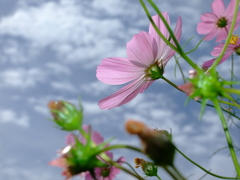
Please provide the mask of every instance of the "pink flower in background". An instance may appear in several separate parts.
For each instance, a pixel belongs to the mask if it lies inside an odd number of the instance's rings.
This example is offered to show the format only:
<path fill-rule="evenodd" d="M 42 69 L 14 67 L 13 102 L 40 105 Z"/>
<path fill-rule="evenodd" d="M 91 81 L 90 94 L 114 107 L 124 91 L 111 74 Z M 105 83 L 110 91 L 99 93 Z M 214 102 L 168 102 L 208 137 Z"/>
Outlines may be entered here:
<path fill-rule="evenodd" d="M 127 103 L 137 96 L 140 93 L 144 92 L 156 79 L 161 78 L 164 71 L 164 68 L 169 60 L 173 56 L 175 52 L 162 40 L 151 25 L 149 27 L 149 33 L 145 32 L 141 32 L 133 36 L 132 40 L 127 44 L 127 58 L 115 57 L 103 59 L 102 63 L 98 66 L 97 71 L 97 78 L 101 81 L 107 84 L 114 85 L 118 85 L 128 83 L 128 84 L 113 94 L 99 101 L 99 105 L 101 109 L 110 109 L 114 107 L 120 106 Z M 152 17 L 154 21 L 158 28 L 167 39 L 169 39 L 169 33 L 158 15 Z M 181 35 L 182 29 L 182 25 L 181 18 L 179 17 L 176 25 L 174 33 L 178 41 Z M 168 15 L 165 11 L 163 15 L 168 23 L 170 24 L 170 20 Z M 169 41 L 174 44 L 172 40 Z"/>
<path fill-rule="evenodd" d="M 230 28 L 233 17 L 233 16 L 236 0 L 231 0 L 227 8 L 226 9 L 222 0 L 215 0 L 212 4 L 212 9 L 213 13 L 206 13 L 200 16 L 202 22 L 198 23 L 197 28 L 197 32 L 200 34 L 206 34 L 205 38 L 203 39 L 207 40 L 212 40 L 216 35 L 216 42 L 221 42 L 221 41 L 226 39 L 228 32 Z M 238 26 L 238 24 L 237 24 L 240 20 L 240 13 L 238 13 L 237 18 L 237 22 L 235 26 L 235 30 Z"/>
<path fill-rule="evenodd" d="M 232 38 L 229 45 L 228 46 L 226 50 L 226 52 L 223 57 L 219 63 L 219 64 L 223 63 L 226 59 L 228 59 L 230 55 L 234 52 L 238 55 L 240 55 L 240 38 L 237 36 L 232 36 Z M 221 43 L 217 45 L 211 53 L 212 56 L 218 56 L 220 55 L 222 50 L 225 43 Z M 211 66 L 216 59 L 215 57 L 214 59 L 212 59 L 208 61 L 204 62 L 202 66 L 208 68 Z"/>
<path fill-rule="evenodd" d="M 94 170 L 96 179 L 99 180 L 113 180 L 116 176 L 116 175 L 120 173 L 120 169 L 117 168 L 113 166 L 108 166 L 110 167 L 100 168 L 95 168 Z M 93 180 L 93 178 L 89 172 L 86 172 L 85 175 L 85 180 Z M 126 160 L 122 157 L 121 157 L 116 161 L 120 164 Z M 112 153 L 106 153 L 112 160 L 113 158 L 113 157 Z"/>

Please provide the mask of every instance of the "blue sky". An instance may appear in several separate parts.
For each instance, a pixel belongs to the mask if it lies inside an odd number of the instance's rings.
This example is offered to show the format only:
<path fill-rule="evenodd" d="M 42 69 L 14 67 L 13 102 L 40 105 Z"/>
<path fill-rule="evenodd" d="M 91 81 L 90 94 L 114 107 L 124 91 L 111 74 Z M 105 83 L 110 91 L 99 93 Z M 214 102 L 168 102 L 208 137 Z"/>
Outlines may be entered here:
<path fill-rule="evenodd" d="M 137 0 L 40 0 L 0 0 L 0 96 L 1 100 L 0 105 L 0 179 L 17 180 L 42 180 L 63 179 L 60 174 L 61 170 L 57 168 L 48 166 L 48 162 L 56 157 L 56 151 L 64 146 L 66 133 L 61 131 L 54 127 L 52 122 L 48 120 L 50 116 L 46 104 L 51 100 L 65 100 L 77 104 L 80 95 L 83 103 L 86 124 L 91 124 L 93 128 L 102 134 L 105 139 L 115 136 L 113 143 L 122 143 L 140 145 L 138 139 L 125 133 L 123 125 L 127 119 L 132 118 L 143 121 L 153 128 L 172 130 L 175 144 L 185 153 L 207 169 L 225 176 L 232 176 L 234 172 L 228 150 L 224 150 L 209 158 L 213 153 L 226 145 L 220 123 L 213 109 L 207 108 L 206 113 L 201 121 L 198 120 L 200 105 L 191 101 L 188 105 L 183 106 L 187 96 L 160 80 L 155 82 L 143 93 L 126 105 L 108 110 L 100 110 L 97 104 L 99 100 L 115 92 L 120 87 L 106 85 L 96 79 L 96 68 L 105 57 L 126 57 L 125 47 L 127 42 L 131 40 L 132 36 L 139 32 L 148 30 L 149 22 Z M 182 46 L 190 37 L 195 36 L 186 49 L 192 49 L 202 37 L 196 33 L 196 27 L 202 13 L 211 11 L 211 1 L 193 0 L 170 0 L 158 2 L 160 9 L 169 13 L 173 27 L 179 15 L 183 19 L 183 34 L 181 40 Z M 193 166 L 179 155 L 176 156 L 176 164 L 185 176 L 193 175 L 188 179 L 197 179 L 204 175 L 204 172 Z M 210 54 L 215 44 L 211 42 L 203 42 L 197 52 L 192 53 L 190 57 L 199 64 L 212 58 Z M 183 82 L 179 74 L 177 80 L 174 76 L 174 59 L 171 59 L 166 68 L 165 76 L 180 86 Z M 125 150 L 114 152 L 115 159 L 124 155 L 128 161 L 133 164 L 133 159 L 139 155 Z M 218 67 L 219 73 L 229 79 L 230 62 L 226 62 Z M 235 142 L 239 147 L 239 129 L 231 125 L 231 130 L 234 135 Z M 190 67 L 182 60 L 180 62 L 187 77 Z M 168 179 L 168 176 L 161 170 L 159 176 Z M 239 63 L 235 62 L 235 72 L 239 71 Z M 126 176 L 123 172 L 117 179 L 125 178 Z M 215 180 L 207 175 L 206 180 Z M 239 121 L 235 121 L 239 126 Z"/>

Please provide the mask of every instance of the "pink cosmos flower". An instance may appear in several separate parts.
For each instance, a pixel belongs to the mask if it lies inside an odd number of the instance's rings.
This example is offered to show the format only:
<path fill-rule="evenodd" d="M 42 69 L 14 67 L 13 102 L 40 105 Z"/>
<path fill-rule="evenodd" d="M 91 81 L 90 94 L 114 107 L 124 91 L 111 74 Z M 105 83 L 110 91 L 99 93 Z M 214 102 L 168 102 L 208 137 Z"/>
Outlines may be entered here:
<path fill-rule="evenodd" d="M 117 85 L 124 84 L 128 82 L 128 84 L 113 94 L 99 101 L 99 105 L 101 109 L 110 109 L 114 107 L 120 106 L 130 101 L 134 98 L 140 93 L 144 92 L 156 79 L 161 78 L 164 71 L 164 68 L 175 52 L 162 40 L 154 29 L 150 23 L 149 29 L 149 33 L 145 32 L 141 32 L 133 36 L 132 40 L 127 44 L 127 58 L 115 57 L 103 59 L 102 63 L 98 66 L 97 71 L 97 78 L 101 81 L 107 84 L 113 85 Z M 156 15 L 152 17 L 154 21 L 158 28 L 167 39 L 170 39 L 169 33 L 159 16 Z M 179 16 L 174 32 L 175 35 L 178 41 L 181 35 L 182 29 L 182 22 Z M 164 12 L 163 15 L 167 22 L 170 24 L 170 20 L 167 12 Z M 169 41 L 174 44 L 172 39 Z"/>
<path fill-rule="evenodd" d="M 215 0 L 212 4 L 212 9 L 213 13 L 206 13 L 200 16 L 202 22 L 198 23 L 197 28 L 197 32 L 200 34 L 206 34 L 205 38 L 203 39 L 207 40 L 212 40 L 216 35 L 216 42 L 220 42 L 226 38 L 228 34 L 231 24 L 233 17 L 233 16 L 236 0 L 231 0 L 226 10 L 224 5 L 223 0 Z M 237 22 L 235 26 L 235 30 L 238 26 L 238 24 L 237 24 L 240 20 L 240 13 L 238 13 L 237 18 Z"/>
<path fill-rule="evenodd" d="M 223 63 L 234 51 L 237 55 L 240 55 L 240 38 L 239 38 L 236 36 L 233 37 L 236 38 L 235 41 L 230 42 L 230 43 L 227 48 L 226 52 L 223 57 L 219 63 L 219 64 Z M 220 55 L 224 45 L 224 43 L 221 43 L 217 45 L 211 53 L 212 56 L 218 56 Z M 207 68 L 211 66 L 216 59 L 215 57 L 214 59 L 212 59 L 208 61 L 204 62 L 202 66 Z"/>

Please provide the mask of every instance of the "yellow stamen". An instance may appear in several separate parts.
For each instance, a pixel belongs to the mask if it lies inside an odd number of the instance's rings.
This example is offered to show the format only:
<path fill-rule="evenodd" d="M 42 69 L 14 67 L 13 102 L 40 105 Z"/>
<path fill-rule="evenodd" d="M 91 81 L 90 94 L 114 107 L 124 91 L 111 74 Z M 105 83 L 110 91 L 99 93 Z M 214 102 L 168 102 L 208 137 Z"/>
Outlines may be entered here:
<path fill-rule="evenodd" d="M 234 35 L 233 34 L 230 40 L 230 44 L 234 44 L 235 45 L 236 44 L 239 37 L 238 38 L 238 34 Z"/>

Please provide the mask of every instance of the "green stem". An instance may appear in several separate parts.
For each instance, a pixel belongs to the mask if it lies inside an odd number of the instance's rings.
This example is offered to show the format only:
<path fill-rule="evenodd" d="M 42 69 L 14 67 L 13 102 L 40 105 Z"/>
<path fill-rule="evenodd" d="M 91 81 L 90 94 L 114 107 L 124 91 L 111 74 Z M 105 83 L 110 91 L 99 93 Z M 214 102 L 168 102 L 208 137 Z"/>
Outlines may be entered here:
<path fill-rule="evenodd" d="M 99 154 L 106 151 L 113 149 L 118 149 L 122 148 L 129 149 L 133 150 L 137 152 L 143 153 L 142 150 L 133 146 L 127 145 L 113 145 L 109 146 L 99 151 L 98 154 Z"/>
<path fill-rule="evenodd" d="M 193 164 L 198 167 L 202 170 L 208 174 L 218 178 L 225 179 L 237 179 L 234 177 L 228 177 L 220 176 L 216 174 L 212 173 L 201 166 L 189 158 L 182 152 L 176 147 L 175 146 L 176 151 L 177 151 L 185 158 Z"/>
<path fill-rule="evenodd" d="M 159 179 L 157 180 L 163 180 L 157 175 L 155 176 Z"/>
<path fill-rule="evenodd" d="M 215 107 L 219 117 L 221 121 L 224 132 L 228 145 L 232 160 L 236 170 L 238 178 L 240 178 L 240 167 L 238 161 L 233 145 L 231 135 L 230 135 L 228 127 L 225 119 L 223 114 L 219 103 L 217 99 L 215 99 L 214 98 L 213 103 Z"/>
<path fill-rule="evenodd" d="M 222 88 L 223 91 L 230 93 L 232 93 L 240 95 L 240 90 L 239 89 L 227 88 Z"/>
<path fill-rule="evenodd" d="M 219 56 L 214 62 L 212 66 L 207 70 L 209 71 L 211 69 L 215 69 L 216 67 L 219 63 L 224 55 L 224 53 L 225 53 L 230 41 L 232 33 L 233 33 L 237 17 L 239 6 L 239 2 L 240 0 L 236 0 L 235 9 L 234 8 L 234 13 L 230 29 L 228 33 L 228 35 L 225 43 L 222 50 L 220 55 Z"/>
<path fill-rule="evenodd" d="M 163 166 L 163 169 L 175 180 L 179 180 L 177 176 L 172 172 L 171 171 L 167 166 Z"/>
<path fill-rule="evenodd" d="M 108 163 L 118 168 L 119 169 L 120 169 L 129 174 L 135 177 L 140 180 L 146 180 L 137 174 L 135 174 L 126 168 L 122 166 L 118 163 L 111 161 L 107 161 Z"/>
<path fill-rule="evenodd" d="M 232 103 L 225 101 L 219 100 L 220 103 L 226 104 L 230 106 L 234 106 L 240 108 L 240 105 L 236 103 Z"/>
<path fill-rule="evenodd" d="M 186 179 L 175 166 L 174 164 L 172 167 L 173 169 L 178 175 L 181 179 L 185 180 Z"/>
<path fill-rule="evenodd" d="M 178 88 L 178 86 L 163 76 L 160 78 L 162 79 L 168 83 L 172 86 L 180 91 L 185 93 L 185 92 Z"/>

